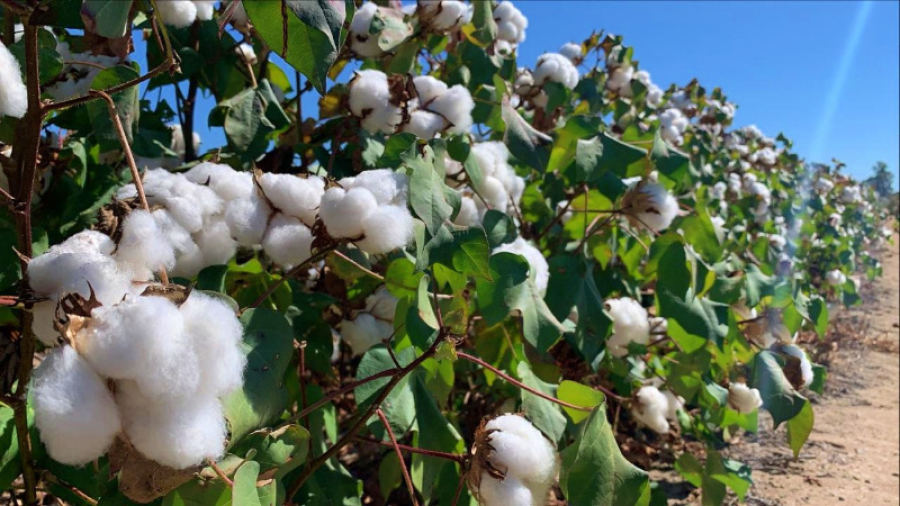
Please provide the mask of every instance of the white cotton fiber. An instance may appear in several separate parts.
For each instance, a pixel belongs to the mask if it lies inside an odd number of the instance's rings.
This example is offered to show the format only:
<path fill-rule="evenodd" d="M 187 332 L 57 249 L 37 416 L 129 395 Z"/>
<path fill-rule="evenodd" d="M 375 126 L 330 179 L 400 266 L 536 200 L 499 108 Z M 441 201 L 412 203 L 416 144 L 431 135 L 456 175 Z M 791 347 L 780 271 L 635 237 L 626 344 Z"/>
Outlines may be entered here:
<path fill-rule="evenodd" d="M 228 262 L 235 254 L 237 246 L 237 242 L 232 238 L 230 230 L 222 215 L 217 215 L 201 230 L 192 236 L 198 247 L 202 252 L 205 266 L 224 264 Z"/>
<path fill-rule="evenodd" d="M 243 352 L 241 344 L 243 333 L 243 328 L 232 307 L 225 301 L 195 290 L 179 309 L 183 320 L 188 340 L 199 360 L 199 394 L 221 397 L 241 387 L 243 380 L 243 372 L 246 365 L 246 356 Z"/>
<path fill-rule="evenodd" d="M 371 192 L 363 188 L 352 188 L 347 191 L 341 188 L 331 188 L 324 193 L 321 204 L 319 215 L 331 236 L 336 238 L 355 237 L 362 235 L 363 231 L 363 221 L 371 215 L 378 207 L 378 203 Z"/>
<path fill-rule="evenodd" d="M 128 216 L 122 229 L 122 235 L 115 255 L 117 260 L 130 266 L 137 273 L 158 271 L 161 266 L 171 270 L 175 263 L 175 253 L 171 244 L 152 215 L 145 210 L 139 209 L 134 211 Z"/>
<path fill-rule="evenodd" d="M 808 386 L 812 383 L 814 376 L 811 363 L 805 351 L 801 348 L 795 345 L 782 346 L 781 350 L 787 355 L 794 357 L 800 360 L 801 371 L 803 386 Z"/>
<path fill-rule="evenodd" d="M 630 90 L 630 85 L 634 71 L 632 66 L 619 66 L 610 71 L 606 85 L 608 89 L 621 93 L 626 90 Z"/>
<path fill-rule="evenodd" d="M 382 49 L 378 45 L 378 34 L 370 34 L 370 28 L 373 20 L 378 11 L 378 6 L 373 2 L 366 2 L 355 12 L 350 26 L 350 33 L 348 36 L 348 41 L 353 52 L 364 58 L 377 56 L 383 53 Z"/>
<path fill-rule="evenodd" d="M 59 101 L 78 96 L 86 95 L 94 78 L 104 69 L 118 64 L 120 60 L 116 57 L 101 55 L 95 55 L 90 52 L 80 53 L 72 53 L 68 43 L 63 42 L 57 44 L 56 49 L 65 64 L 62 71 L 53 84 L 46 86 L 45 90 L 54 100 Z"/>
<path fill-rule="evenodd" d="M 76 337 L 80 352 L 98 373 L 114 379 L 130 379 L 136 382 L 143 395 L 155 399 L 183 398 L 197 391 L 199 380 L 199 369 L 198 358 L 191 347 L 184 326 L 183 319 L 174 303 L 163 297 L 152 296 L 129 297 L 115 306 L 105 306 L 94 310 L 92 324 L 81 331 Z"/>
<path fill-rule="evenodd" d="M 580 44 L 570 43 L 565 44 L 560 48 L 559 53 L 560 54 L 568 59 L 575 64 L 580 64 L 584 57 L 582 47 Z"/>
<path fill-rule="evenodd" d="M 371 254 L 384 254 L 405 247 L 413 237 L 413 218 L 406 207 L 387 205 L 378 208 L 362 220 L 362 231 L 365 238 L 355 242 L 361 250 Z"/>
<path fill-rule="evenodd" d="M 340 181 L 341 185 L 348 190 L 354 188 L 363 188 L 371 192 L 379 205 L 394 205 L 405 206 L 407 201 L 408 183 L 408 178 L 404 173 L 394 172 L 389 169 L 366 170 L 354 178 L 345 178 Z"/>
<path fill-rule="evenodd" d="M 270 222 L 262 242 L 262 246 L 268 256 L 276 263 L 287 269 L 303 262 L 311 256 L 311 246 L 314 239 L 309 228 L 297 218 L 277 213 Z"/>
<path fill-rule="evenodd" d="M 116 245 L 106 236 L 98 232 L 84 231 L 73 236 L 61 243 L 50 248 L 47 252 L 32 259 L 28 264 L 29 283 L 37 295 L 57 298 L 68 293 L 76 292 L 85 297 L 90 297 L 90 287 L 101 302 L 109 304 L 116 302 L 128 291 L 132 274 L 125 268 L 118 266 L 109 254 Z"/>
<path fill-rule="evenodd" d="M 245 43 L 242 43 L 235 48 L 235 51 L 244 63 L 251 65 L 255 65 L 258 61 L 253 45 Z"/>
<path fill-rule="evenodd" d="M 189 26 L 197 19 L 198 9 L 194 2 L 190 0 L 158 0 L 156 3 L 157 10 L 164 24 L 179 28 L 184 28 Z"/>
<path fill-rule="evenodd" d="M 469 91 L 461 85 L 454 85 L 431 102 L 427 109 L 440 115 L 449 123 L 444 129 L 449 133 L 455 133 L 460 134 L 468 132 L 471 128 L 473 123 L 471 113 L 474 108 L 474 102 Z"/>
<path fill-rule="evenodd" d="M 667 410 L 665 416 L 667 420 L 676 421 L 677 419 L 677 413 L 684 410 L 684 398 L 681 397 L 668 390 L 662 392 L 667 402 Z"/>
<path fill-rule="evenodd" d="M 734 382 L 729 385 L 728 400 L 728 406 L 732 409 L 741 413 L 747 414 L 757 410 L 763 403 L 759 392 L 756 388 L 750 389 L 745 383 L 739 382 Z"/>
<path fill-rule="evenodd" d="M 185 173 L 185 177 L 194 184 L 207 185 L 226 202 L 247 197 L 254 191 L 252 176 L 249 172 L 238 172 L 227 165 L 204 162 L 197 165 Z"/>
<path fill-rule="evenodd" d="M 401 108 L 391 102 L 391 93 L 386 74 L 377 70 L 362 70 L 356 72 L 349 84 L 349 108 L 354 116 L 361 119 L 361 126 L 371 133 L 393 133 L 401 121 Z M 359 14 L 359 10 L 354 17 L 354 22 Z M 370 2 L 365 5 L 375 5 Z"/>
<path fill-rule="evenodd" d="M 538 505 L 543 503 L 536 502 L 531 490 L 519 480 L 514 477 L 508 476 L 503 480 L 498 480 L 483 472 L 479 488 L 480 503 L 484 506 L 509 506 L 513 505 L 530 506 Z"/>
<path fill-rule="evenodd" d="M 607 348 L 612 356 L 622 357 L 628 354 L 628 344 L 632 342 L 640 344 L 648 344 L 650 335 L 650 328 L 647 310 L 637 301 L 627 297 L 616 299 L 607 299 L 604 304 L 606 311 L 613 321 L 614 329 L 612 334 L 607 341 Z"/>
<path fill-rule="evenodd" d="M 35 335 L 45 346 L 51 347 L 56 346 L 61 338 L 60 333 L 56 330 L 54 325 L 56 310 L 58 303 L 54 298 L 36 303 L 32 308 L 33 320 L 32 328 Z"/>
<path fill-rule="evenodd" d="M 23 117 L 27 109 L 27 90 L 22 78 L 19 63 L 2 42 L 0 42 L 0 116 L 4 115 L 19 118 Z"/>
<path fill-rule="evenodd" d="M 358 356 L 364 354 L 367 350 L 383 341 L 389 337 L 395 332 L 392 324 L 378 319 L 367 313 L 361 313 L 353 320 L 343 320 L 340 325 L 340 329 L 342 340 L 350 346 L 354 356 Z"/>
<path fill-rule="evenodd" d="M 195 5 L 197 12 L 197 19 L 203 21 L 207 21 L 212 19 L 216 4 L 218 0 L 192 0 Z"/>
<path fill-rule="evenodd" d="M 477 226 L 481 223 L 481 219 L 478 207 L 475 200 L 466 194 L 461 197 L 461 203 L 459 212 L 453 222 L 455 224 L 460 226 L 471 227 Z"/>
<path fill-rule="evenodd" d="M 494 254 L 505 252 L 517 254 L 523 256 L 528 262 L 530 266 L 530 274 L 533 278 L 536 287 L 541 294 L 545 293 L 549 279 L 549 266 L 543 254 L 531 243 L 520 236 L 513 241 L 496 247 L 491 253 Z"/>
<path fill-rule="evenodd" d="M 561 84 L 568 89 L 572 89 L 577 85 L 579 77 L 578 71 L 569 58 L 557 53 L 549 53 L 539 56 L 533 75 L 533 79 L 538 86 L 550 81 Z"/>
<path fill-rule="evenodd" d="M 669 424 L 666 418 L 669 409 L 667 397 L 654 386 L 644 386 L 637 392 L 636 399 L 638 401 L 633 404 L 631 412 L 635 419 L 642 425 L 660 434 L 666 434 L 669 430 Z"/>
<path fill-rule="evenodd" d="M 428 26 L 433 30 L 440 33 L 458 29 L 471 21 L 472 13 L 472 9 L 464 2 L 456 0 L 418 0 L 417 4 L 420 18 L 427 21 Z"/>
<path fill-rule="evenodd" d="M 490 445 L 495 449 L 488 454 L 487 459 L 497 469 L 506 474 L 502 483 L 483 471 L 479 492 L 486 505 L 527 504 L 542 504 L 559 470 L 559 462 L 556 445 L 549 440 L 526 419 L 520 415 L 508 414 L 489 420 L 484 429 L 493 431 L 490 436 Z"/>
<path fill-rule="evenodd" d="M 841 286 L 845 284 L 847 279 L 845 274 L 841 270 L 835 269 L 827 272 L 825 277 L 828 284 L 832 286 Z"/>
<path fill-rule="evenodd" d="M 379 319 L 387 321 L 393 321 L 396 311 L 398 300 L 385 286 L 380 286 L 373 294 L 368 296 L 365 301 L 365 312 L 370 314 Z"/>
<path fill-rule="evenodd" d="M 689 124 L 689 121 L 679 109 L 675 108 L 669 108 L 659 114 L 660 130 L 662 137 L 667 141 L 673 144 L 681 144 L 683 140 L 682 136 Z"/>
<path fill-rule="evenodd" d="M 305 223 L 310 226 L 314 224 L 320 203 L 325 190 L 324 180 L 316 175 L 303 178 L 292 175 L 265 173 L 259 179 L 259 184 L 266 196 L 275 207 L 285 214 L 301 219 Z"/>
<path fill-rule="evenodd" d="M 217 460 L 224 451 L 227 429 L 220 401 L 214 397 L 198 397 L 177 402 L 162 403 L 148 402 L 127 382 L 122 382 L 116 397 L 122 413 L 124 429 L 135 448 L 145 456 L 155 461 L 175 469 L 183 469 L 201 464 L 207 459 Z"/>
<path fill-rule="evenodd" d="M 528 19 L 515 7 L 511 1 L 507 0 L 498 4 L 493 13 L 494 19 L 497 25 L 497 38 L 508 43 L 513 49 L 524 41 L 526 36 L 525 31 L 528 25 Z"/>
<path fill-rule="evenodd" d="M 257 191 L 253 191 L 246 197 L 230 202 L 225 212 L 225 220 L 228 225 L 232 235 L 240 246 L 251 246 L 261 243 L 267 227 L 268 222 L 273 211 L 266 201 Z"/>
<path fill-rule="evenodd" d="M 432 76 L 424 75 L 413 77 L 413 83 L 415 88 L 418 101 L 421 107 L 427 107 L 435 100 L 442 95 L 447 92 L 448 88 L 447 84 L 440 80 Z"/>
<path fill-rule="evenodd" d="M 650 183 L 641 186 L 636 190 L 639 194 L 636 199 L 634 214 L 641 224 L 650 228 L 656 232 L 660 232 L 668 228 L 678 213 L 678 202 L 660 183 Z"/>
<path fill-rule="evenodd" d="M 118 409 L 103 380 L 71 346 L 63 346 L 52 351 L 35 371 L 33 392 L 35 420 L 41 438 L 50 456 L 56 461 L 70 465 L 82 465 L 100 457 L 107 451 L 121 427 Z"/>
<path fill-rule="evenodd" d="M 181 125 L 177 123 L 169 126 L 171 133 L 171 138 L 170 149 L 176 153 L 183 161 L 186 149 L 186 144 Z M 192 134 L 192 142 L 195 155 L 201 144 L 201 139 L 198 133 L 195 130 Z"/>
<path fill-rule="evenodd" d="M 433 138 L 445 128 L 446 122 L 442 117 L 434 113 L 424 110 L 418 109 L 410 112 L 409 117 L 409 121 L 403 125 L 403 132 L 410 133 L 420 138 L 428 140 Z"/>

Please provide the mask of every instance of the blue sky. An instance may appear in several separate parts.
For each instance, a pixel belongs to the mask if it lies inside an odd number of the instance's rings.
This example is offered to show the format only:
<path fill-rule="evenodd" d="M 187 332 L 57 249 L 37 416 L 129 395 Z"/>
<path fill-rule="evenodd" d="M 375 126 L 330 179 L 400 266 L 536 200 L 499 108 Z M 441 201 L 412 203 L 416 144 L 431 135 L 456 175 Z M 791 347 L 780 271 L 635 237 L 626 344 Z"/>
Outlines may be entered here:
<path fill-rule="evenodd" d="M 871 167 L 878 159 L 887 162 L 895 174 L 900 166 L 900 33 L 898 23 L 900 1 L 829 2 L 711 1 L 686 2 L 664 1 L 615 2 L 518 0 L 516 4 L 530 20 L 525 43 L 519 49 L 519 65 L 532 65 L 541 53 L 558 49 L 564 42 L 583 40 L 595 29 L 624 36 L 625 44 L 635 47 L 635 57 L 658 85 L 685 84 L 695 77 L 708 89 L 718 86 L 739 106 L 735 121 L 736 126 L 755 124 L 773 138 L 781 131 L 794 140 L 794 149 L 806 158 L 826 161 L 834 157 L 848 164 L 846 172 L 861 179 L 868 176 Z M 197 123 L 203 140 L 202 151 L 224 144 L 222 129 L 207 130 L 205 114 L 213 104 L 205 99 L 198 107 Z M 303 106 L 308 112 L 316 106 L 314 91 Z"/>

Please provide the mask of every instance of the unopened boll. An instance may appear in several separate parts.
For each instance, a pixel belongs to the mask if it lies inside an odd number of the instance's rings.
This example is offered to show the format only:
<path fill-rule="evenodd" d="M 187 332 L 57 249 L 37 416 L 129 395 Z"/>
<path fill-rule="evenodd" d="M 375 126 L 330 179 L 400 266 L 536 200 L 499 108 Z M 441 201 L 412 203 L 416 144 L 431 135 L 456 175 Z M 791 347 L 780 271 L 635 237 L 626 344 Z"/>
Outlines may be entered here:
<path fill-rule="evenodd" d="M 530 274 L 533 278 L 535 286 L 541 294 L 545 293 L 549 279 L 549 266 L 544 256 L 537 247 L 522 237 L 518 237 L 512 242 L 500 245 L 493 250 L 492 254 L 497 254 L 503 252 L 511 253 L 523 256 L 527 261 L 530 267 Z"/>
<path fill-rule="evenodd" d="M 667 418 L 669 411 L 669 403 L 667 398 L 657 387 L 648 385 L 640 388 L 636 395 L 636 400 L 633 404 L 631 412 L 638 423 L 659 434 L 664 434 L 668 433 L 670 427 Z"/>
<path fill-rule="evenodd" d="M 22 118 L 27 110 L 27 90 L 22 78 L 19 63 L 2 42 L 0 42 L 0 116 L 9 116 L 17 118 Z"/>
<path fill-rule="evenodd" d="M 637 301 L 627 297 L 616 299 L 607 299 L 604 304 L 606 311 L 613 321 L 614 329 L 612 334 L 607 341 L 607 348 L 612 356 L 622 357 L 628 354 L 628 344 L 632 342 L 640 344 L 648 344 L 650 336 L 650 327 L 647 310 Z"/>
<path fill-rule="evenodd" d="M 386 73 L 375 70 L 362 70 L 356 72 L 349 84 L 349 107 L 353 115 L 361 120 L 362 127 L 371 133 L 393 133 L 402 120 L 402 111 L 400 107 L 392 102 L 392 97 Z M 374 3 L 368 3 L 364 6 L 374 6 Z M 354 18 L 354 23 L 359 15 L 358 11 Z"/>
<path fill-rule="evenodd" d="M 356 54 L 364 58 L 373 57 L 381 55 L 383 51 L 378 44 L 378 34 L 374 34 L 370 33 L 370 28 L 374 19 L 378 12 L 378 6 L 373 2 L 365 2 L 354 14 L 350 27 L 350 33 L 348 36 L 351 50 Z"/>
<path fill-rule="evenodd" d="M 845 274 L 841 271 L 837 269 L 826 272 L 826 281 L 829 285 L 834 286 L 841 286 L 845 284 L 847 279 Z"/>
<path fill-rule="evenodd" d="M 425 20 L 427 24 L 432 30 L 440 33 L 452 31 L 459 29 L 464 25 L 470 22 L 473 14 L 472 7 L 464 2 L 457 0 L 418 0 L 417 4 L 420 19 Z"/>
<path fill-rule="evenodd" d="M 513 50 L 524 41 L 526 36 L 525 32 L 528 25 L 528 19 L 508 0 L 499 3 L 493 12 L 494 19 L 497 25 L 497 34 L 498 42 L 501 41 L 505 42 L 504 47 Z"/>
<path fill-rule="evenodd" d="M 483 428 L 487 431 L 493 431 L 489 437 L 489 443 L 493 449 L 485 457 L 494 468 L 505 472 L 505 478 L 501 481 L 491 476 L 486 471 L 481 471 L 480 482 L 477 493 L 482 502 L 486 506 L 524 505 L 528 506 L 544 504 L 549 490 L 559 470 L 559 459 L 555 445 L 549 440 L 524 417 L 513 414 L 506 414 L 488 421 Z M 488 451 L 485 447 L 479 451 Z"/>
<path fill-rule="evenodd" d="M 33 392 L 35 420 L 41 438 L 50 456 L 55 460 L 67 465 L 82 465 L 101 457 L 108 449 L 122 428 L 118 409 L 104 381 L 71 346 L 63 346 L 52 351 L 35 371 Z"/>
<path fill-rule="evenodd" d="M 568 89 L 572 89 L 577 85 L 579 77 L 577 69 L 567 57 L 557 53 L 547 53 L 539 57 L 533 74 L 533 78 L 536 85 L 542 85 L 549 81 L 561 84 Z"/>
<path fill-rule="evenodd" d="M 678 214 L 678 202 L 666 189 L 663 185 L 656 183 L 640 184 L 627 195 L 627 206 L 630 218 L 634 218 L 638 224 L 657 232 L 667 229 Z"/>
<path fill-rule="evenodd" d="M 757 389 L 748 387 L 745 383 L 739 382 L 730 383 L 728 394 L 728 407 L 743 414 L 748 414 L 757 410 L 763 403 L 760 393 Z"/>

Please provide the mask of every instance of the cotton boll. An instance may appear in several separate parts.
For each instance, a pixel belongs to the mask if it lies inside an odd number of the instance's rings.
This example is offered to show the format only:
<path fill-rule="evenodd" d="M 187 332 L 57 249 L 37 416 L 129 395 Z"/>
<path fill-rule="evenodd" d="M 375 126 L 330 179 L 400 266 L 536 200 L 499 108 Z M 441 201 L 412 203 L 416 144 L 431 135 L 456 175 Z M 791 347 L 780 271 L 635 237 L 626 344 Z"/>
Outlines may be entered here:
<path fill-rule="evenodd" d="M 532 244 L 523 238 L 519 237 L 513 241 L 496 247 L 491 253 L 494 254 L 505 252 L 521 255 L 527 260 L 530 266 L 530 274 L 533 278 L 535 286 L 542 295 L 546 290 L 549 279 L 549 266 L 543 254 Z"/>
<path fill-rule="evenodd" d="M 605 310 L 613 321 L 614 329 L 612 334 L 607 341 L 607 348 L 612 356 L 621 357 L 628 354 L 628 343 L 648 344 L 650 336 L 650 327 L 647 310 L 637 301 L 627 297 L 616 299 L 609 299 L 604 302 Z"/>
<path fill-rule="evenodd" d="M 431 0 L 418 0 L 417 4 L 419 13 L 421 19 L 425 20 L 430 28 L 435 31 L 441 33 L 455 30 L 471 21 L 472 11 L 464 2 L 455 0 L 443 0 L 439 1 Z"/>
<path fill-rule="evenodd" d="M 673 108 L 669 108 L 659 114 L 660 130 L 662 137 L 667 141 L 674 144 L 680 144 L 683 142 L 682 135 L 686 130 L 689 124 L 689 120 L 682 113 L 679 109 Z"/>
<path fill-rule="evenodd" d="M 584 57 L 582 47 L 580 44 L 570 43 L 566 43 L 560 48 L 559 53 L 568 59 L 574 64 L 580 64 Z"/>
<path fill-rule="evenodd" d="M 398 302 L 397 298 L 391 294 L 385 286 L 381 286 L 371 295 L 366 298 L 365 312 L 370 314 L 379 319 L 387 321 L 393 321 L 395 315 Z"/>
<path fill-rule="evenodd" d="M 44 253 L 32 259 L 28 265 L 29 284 L 36 294 L 43 296 L 56 295 L 66 291 L 76 291 L 81 292 L 81 287 L 72 286 L 84 277 L 79 278 L 77 271 L 89 264 L 96 263 L 107 263 L 111 260 L 107 257 L 115 246 L 109 237 L 98 232 L 84 231 L 71 237 L 62 243 L 54 246 Z M 95 286 L 103 282 L 96 276 L 91 276 L 85 280 Z M 85 295 L 90 294 L 85 285 Z"/>
<path fill-rule="evenodd" d="M 459 226 L 471 227 L 478 226 L 481 222 L 480 214 L 477 206 L 475 200 L 471 197 L 465 195 L 461 197 L 461 203 L 459 212 L 453 222 L 455 224 Z"/>
<path fill-rule="evenodd" d="M 183 469 L 199 465 L 208 459 L 215 460 L 224 452 L 227 430 L 221 404 L 215 397 L 200 397 L 178 402 L 160 403 L 146 403 L 133 388 L 123 388 L 118 392 L 116 397 L 122 412 L 124 427 L 130 441 L 141 454 L 159 463 L 175 469 Z"/>
<path fill-rule="evenodd" d="M 454 85 L 430 104 L 428 109 L 442 116 L 449 124 L 446 128 L 447 133 L 466 133 L 471 129 L 473 122 L 471 113 L 474 108 L 474 102 L 469 91 L 461 85 Z"/>
<path fill-rule="evenodd" d="M 64 464 L 79 466 L 101 457 L 108 449 L 121 429 L 121 422 L 116 405 L 103 380 L 71 346 L 63 346 L 52 351 L 35 371 L 33 394 L 36 425 L 49 454 L 53 459 Z"/>
<path fill-rule="evenodd" d="M 243 380 L 243 373 L 247 360 L 241 346 L 243 328 L 233 309 L 225 301 L 194 290 L 179 309 L 183 319 L 187 336 L 194 351 L 199 359 L 200 394 L 221 397 L 241 387 Z"/>
<path fill-rule="evenodd" d="M 331 188 L 324 193 L 319 214 L 331 236 L 336 238 L 355 237 L 363 235 L 363 223 L 378 207 L 378 203 L 372 193 L 364 188 L 352 188 L 347 191 L 341 188 Z"/>
<path fill-rule="evenodd" d="M 756 388 L 750 389 L 745 383 L 739 382 L 734 382 L 729 385 L 728 398 L 728 407 L 743 414 L 748 414 L 757 410 L 763 403 L 759 392 Z"/>
<path fill-rule="evenodd" d="M 372 347 L 380 343 L 389 337 L 395 332 L 392 324 L 377 319 L 372 315 L 365 313 L 361 313 L 353 320 L 345 320 L 341 322 L 340 329 L 342 340 L 350 346 L 354 356 L 362 355 Z"/>
<path fill-rule="evenodd" d="M 710 198 L 719 200 L 724 199 L 728 186 L 725 182 L 720 181 L 714 185 L 710 189 Z"/>
<path fill-rule="evenodd" d="M 497 35 L 498 39 L 505 41 L 513 48 L 525 40 L 525 31 L 528 25 L 528 19 L 515 7 L 511 1 L 507 0 L 500 3 L 493 11 L 493 15 L 497 25 Z"/>
<path fill-rule="evenodd" d="M 225 212 L 225 220 L 228 225 L 232 235 L 240 246 L 251 246 L 261 243 L 267 227 L 272 211 L 266 200 L 255 191 L 247 197 L 231 202 Z"/>
<path fill-rule="evenodd" d="M 820 193 L 827 193 L 831 191 L 834 187 L 834 183 L 826 178 L 821 178 L 816 181 L 815 186 L 816 190 Z"/>
<path fill-rule="evenodd" d="M 684 398 L 676 395 L 672 392 L 668 390 L 662 392 L 666 399 L 667 403 L 666 419 L 668 420 L 677 421 L 677 413 L 684 410 Z"/>
<path fill-rule="evenodd" d="M 664 91 L 660 87 L 652 83 L 648 85 L 646 97 L 646 102 L 649 107 L 655 108 L 659 106 L 662 102 Z"/>
<path fill-rule="evenodd" d="M 162 267 L 170 269 L 175 265 L 175 253 L 171 244 L 151 214 L 141 209 L 133 211 L 128 217 L 122 229 L 122 234 L 116 253 L 116 259 L 130 266 L 134 269 L 136 273 L 157 271 Z"/>
<path fill-rule="evenodd" d="M 626 206 L 631 216 L 637 220 L 638 224 L 649 228 L 657 232 L 667 229 L 678 214 L 678 202 L 660 183 L 649 183 L 637 187 L 628 194 Z"/>
<path fill-rule="evenodd" d="M 180 156 L 179 157 L 183 159 L 185 154 L 186 144 L 183 133 L 182 128 L 180 124 L 174 124 L 169 127 L 171 131 L 171 137 L 170 149 Z M 192 133 L 193 148 L 195 153 L 199 148 L 201 141 L 199 134 L 196 131 Z"/>
<path fill-rule="evenodd" d="M 405 207 L 386 205 L 377 209 L 362 220 L 362 231 L 364 236 L 362 240 L 356 241 L 356 245 L 363 251 L 372 254 L 384 254 L 394 250 L 403 248 L 412 240 L 413 230 L 413 220 L 411 215 Z"/>
<path fill-rule="evenodd" d="M 555 82 L 561 84 L 566 88 L 571 90 L 577 85 L 579 77 L 578 71 L 569 59 L 561 54 L 555 53 L 547 53 L 539 57 L 533 74 L 533 78 L 536 84 L 541 85 L 549 81 Z"/>
<path fill-rule="evenodd" d="M 259 178 L 259 184 L 267 198 L 271 201 L 273 205 L 285 214 L 298 218 L 308 225 L 314 224 L 318 208 L 325 190 L 324 179 L 314 176 L 303 178 L 291 175 L 266 173 Z"/>
<path fill-rule="evenodd" d="M 416 90 L 416 94 L 419 102 L 423 107 L 428 107 L 430 103 L 448 91 L 448 86 L 442 81 L 432 76 L 423 75 L 414 77 L 413 82 Z"/>
<path fill-rule="evenodd" d="M 402 118 L 401 108 L 391 102 L 391 93 L 386 73 L 376 70 L 362 70 L 356 72 L 349 84 L 349 108 L 354 116 L 361 119 L 361 126 L 371 133 L 393 133 Z M 361 8 L 354 17 L 354 23 L 359 16 L 362 9 Z M 363 8 L 375 5 L 372 3 L 366 3 Z"/>
<path fill-rule="evenodd" d="M 378 6 L 373 2 L 366 2 L 356 11 L 351 22 L 349 36 L 350 48 L 358 55 L 365 58 L 378 56 L 382 54 L 383 50 L 378 46 L 378 36 L 370 33 L 370 27 L 374 18 L 378 11 Z"/>
<path fill-rule="evenodd" d="M 237 242 L 232 238 L 230 230 L 222 215 L 218 215 L 213 219 L 199 232 L 193 236 L 193 240 L 202 253 L 204 259 L 203 261 L 205 266 L 217 265 L 226 263 L 236 254 Z"/>
<path fill-rule="evenodd" d="M 164 24 L 179 28 L 184 28 L 190 26 L 197 17 L 197 6 L 190 0 L 160 0 L 156 3 L 156 7 Z"/>
<path fill-rule="evenodd" d="M 479 192 L 481 196 L 492 209 L 502 212 L 506 212 L 509 204 L 509 195 L 501 181 L 493 176 L 484 176 L 479 187 Z"/>
<path fill-rule="evenodd" d="M 236 52 L 243 62 L 249 65 L 255 65 L 258 61 L 254 48 L 251 44 L 243 43 L 234 48 Z"/>
<path fill-rule="evenodd" d="M 800 369 L 802 381 L 802 386 L 808 386 L 812 383 L 814 376 L 811 363 L 805 351 L 801 348 L 795 345 L 786 345 L 781 347 L 781 351 L 788 356 L 796 358 L 800 361 Z"/>
<path fill-rule="evenodd" d="M 506 480 L 513 479 L 518 480 L 531 491 L 534 497 L 543 497 L 557 474 L 559 465 L 556 445 L 549 440 L 524 417 L 510 414 L 497 417 L 487 422 L 483 428 L 487 431 L 497 431 L 490 434 L 490 444 L 494 450 L 489 453 L 487 458 L 494 467 L 506 471 Z M 482 483 L 493 478 L 482 475 Z"/>
<path fill-rule="evenodd" d="M 192 0 L 195 5 L 197 12 L 197 19 L 204 21 L 212 20 L 214 11 L 216 0 Z"/>
<path fill-rule="evenodd" d="M 226 202 L 247 197 L 254 191 L 252 177 L 249 172 L 237 172 L 228 165 L 204 162 L 195 166 L 184 174 L 187 180 L 199 185 L 207 185 L 221 198 Z"/>
<path fill-rule="evenodd" d="M 267 232 L 262 242 L 262 246 L 268 256 L 276 263 L 287 269 L 308 259 L 311 255 L 311 246 L 314 239 L 309 228 L 300 220 L 291 216 L 287 216 L 281 213 L 277 213 L 270 222 Z"/>
<path fill-rule="evenodd" d="M 28 102 L 27 95 L 27 90 L 22 78 L 20 67 L 18 62 L 2 42 L 0 42 L 0 116 L 4 115 L 18 118 L 22 118 L 25 114 Z"/>
<path fill-rule="evenodd" d="M 841 286 L 845 284 L 847 279 L 845 274 L 839 270 L 835 269 L 827 272 L 826 275 L 826 281 L 829 285 L 834 286 Z"/>
<path fill-rule="evenodd" d="M 610 72 L 606 85 L 608 89 L 621 93 L 624 89 L 629 89 L 634 70 L 631 66 L 622 66 L 614 69 Z"/>
<path fill-rule="evenodd" d="M 531 506 L 536 503 L 530 489 L 519 480 L 514 477 L 508 476 L 502 481 L 495 478 L 483 472 L 478 492 L 480 503 L 484 506 L 499 506 L 516 505 Z"/>
<path fill-rule="evenodd" d="M 340 182 L 345 189 L 362 188 L 369 191 L 375 198 L 378 205 L 394 205 L 405 206 L 407 201 L 408 178 L 405 174 L 386 169 L 366 170 L 354 178 L 344 178 Z"/>
<path fill-rule="evenodd" d="M 446 127 L 446 122 L 441 116 L 424 110 L 415 110 L 410 113 L 409 120 L 403 127 L 403 131 L 415 135 L 420 138 L 428 140 L 433 138 Z"/>
<path fill-rule="evenodd" d="M 636 395 L 637 402 L 632 405 L 632 414 L 638 423 L 650 429 L 659 434 L 666 434 L 669 430 L 669 424 L 666 419 L 666 415 L 668 411 L 668 402 L 666 396 L 653 386 L 645 386 L 640 388 Z"/>
<path fill-rule="evenodd" d="M 768 237 L 769 242 L 772 247 L 778 250 L 782 250 L 786 244 L 786 239 L 782 235 L 776 234 L 769 234 Z"/>

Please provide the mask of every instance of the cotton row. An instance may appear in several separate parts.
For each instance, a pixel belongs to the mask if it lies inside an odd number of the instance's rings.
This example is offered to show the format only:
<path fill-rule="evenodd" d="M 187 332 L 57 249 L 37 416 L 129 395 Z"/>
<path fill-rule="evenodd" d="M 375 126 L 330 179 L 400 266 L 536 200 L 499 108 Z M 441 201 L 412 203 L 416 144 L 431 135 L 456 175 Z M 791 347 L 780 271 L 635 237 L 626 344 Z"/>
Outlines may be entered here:
<path fill-rule="evenodd" d="M 242 326 L 226 301 L 195 291 L 179 306 L 167 298 L 150 295 L 128 295 L 120 302 L 95 308 L 85 323 L 70 336 L 71 344 L 54 349 L 35 372 L 34 402 L 36 425 L 51 457 L 65 464 L 80 465 L 103 456 L 120 432 L 146 457 L 176 469 L 187 468 L 218 457 L 224 451 L 226 427 L 220 399 L 241 386 L 246 359 L 241 348 Z M 107 389 L 106 380 L 114 380 L 114 394 Z"/>
<path fill-rule="evenodd" d="M 354 356 L 360 356 L 372 347 L 385 341 L 394 334 L 393 322 L 397 307 L 398 299 L 389 292 L 386 287 L 382 286 L 366 298 L 364 310 L 356 312 L 354 319 L 346 319 L 341 322 L 340 327 L 341 339 L 349 345 Z"/>

